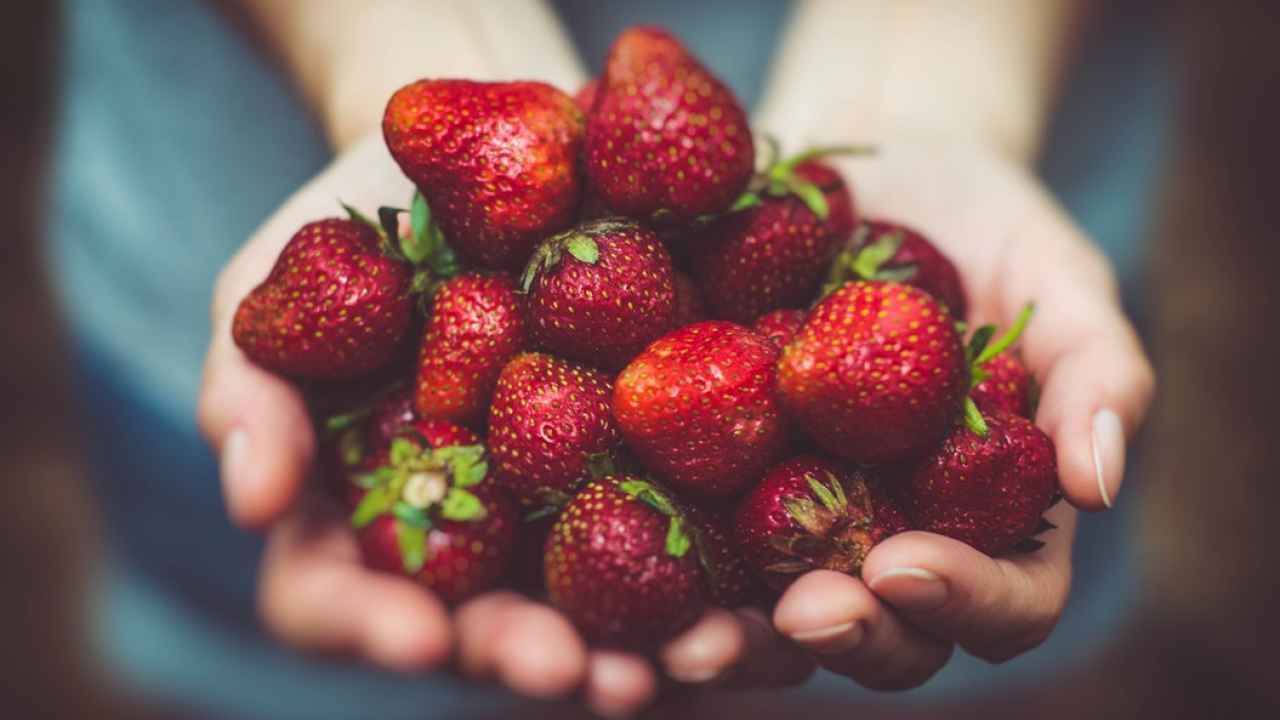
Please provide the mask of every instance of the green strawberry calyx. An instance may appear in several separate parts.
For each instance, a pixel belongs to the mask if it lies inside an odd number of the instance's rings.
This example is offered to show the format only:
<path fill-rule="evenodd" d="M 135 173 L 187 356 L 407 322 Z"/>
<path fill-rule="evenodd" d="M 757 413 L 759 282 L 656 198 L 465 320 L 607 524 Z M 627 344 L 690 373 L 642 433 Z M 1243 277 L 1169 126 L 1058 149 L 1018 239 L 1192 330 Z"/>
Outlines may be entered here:
<path fill-rule="evenodd" d="M 605 218 L 586 222 L 576 227 L 553 236 L 543 241 L 534 252 L 522 273 L 520 285 L 523 292 L 528 293 L 537 277 L 558 267 L 567 255 L 584 264 L 594 265 L 599 261 L 600 253 L 597 238 L 603 235 L 634 229 L 638 226 L 632 221 L 621 218 Z"/>
<path fill-rule="evenodd" d="M 388 464 L 354 477 L 355 483 L 367 491 L 351 515 L 350 523 L 357 531 L 385 514 L 395 517 L 395 531 L 405 571 L 413 575 L 425 564 L 426 536 L 437 521 L 477 522 L 488 516 L 484 504 L 470 489 L 484 480 L 488 471 L 484 447 L 480 445 L 452 446 L 432 449 L 424 439 L 411 433 L 392 440 Z"/>
<path fill-rule="evenodd" d="M 974 333 L 965 349 L 970 378 L 969 386 L 970 390 L 991 376 L 984 368 L 985 364 L 1014 345 L 1023 333 L 1034 313 L 1034 303 L 1029 302 L 1021 310 L 1011 326 L 1000 337 L 995 337 L 996 326 L 990 324 L 979 327 Z M 970 395 L 966 395 L 963 410 L 965 423 L 970 430 L 981 437 L 986 437 L 989 432 L 985 419 Z"/>
<path fill-rule="evenodd" d="M 462 269 L 458 258 L 446 241 L 443 232 L 433 219 L 429 205 L 421 193 L 415 190 L 408 209 L 385 206 L 378 208 L 376 222 L 349 204 L 339 202 L 351 219 L 369 226 L 379 235 L 383 254 L 397 261 L 411 265 L 416 269 L 409 292 L 428 299 L 441 282 L 457 275 Z M 400 215 L 408 212 L 411 226 L 408 234 L 400 231 Z"/>
<path fill-rule="evenodd" d="M 648 505 L 670 519 L 664 545 L 667 554 L 677 558 L 683 557 L 693 545 L 693 540 L 689 532 L 687 521 L 683 513 L 667 492 L 652 482 L 632 477 L 628 477 L 619 483 L 619 487 L 623 492 Z"/>
<path fill-rule="evenodd" d="M 838 155 L 849 156 L 874 154 L 877 150 L 871 146 L 846 145 L 838 146 L 818 146 L 786 158 L 782 158 L 778 141 L 773 136 L 764 136 L 767 150 L 764 170 L 755 174 L 743 194 L 738 197 L 729 209 L 730 214 L 760 205 L 766 197 L 777 198 L 793 195 L 800 199 L 819 220 L 826 220 L 831 212 L 825 194 L 835 188 L 824 188 L 799 176 L 795 171 L 798 166 L 811 160 Z"/>
<path fill-rule="evenodd" d="M 873 509 L 866 493 L 859 493 L 857 508 L 853 506 L 840 480 L 828 471 L 825 483 L 811 474 L 804 476 L 809 489 L 809 494 L 783 498 L 782 506 L 800 530 L 795 533 L 775 535 L 770 542 L 771 546 L 786 558 L 766 566 L 765 571 L 783 574 L 794 574 L 817 568 L 823 568 L 848 573 L 856 572 L 860 567 L 871 545 L 870 534 Z"/>
<path fill-rule="evenodd" d="M 872 280 L 905 282 L 914 277 L 918 269 L 914 263 L 892 263 L 906 238 L 899 229 L 871 238 L 869 226 L 862 224 L 855 232 L 845 248 L 840 251 L 832 262 L 819 297 L 824 297 L 850 280 Z"/>

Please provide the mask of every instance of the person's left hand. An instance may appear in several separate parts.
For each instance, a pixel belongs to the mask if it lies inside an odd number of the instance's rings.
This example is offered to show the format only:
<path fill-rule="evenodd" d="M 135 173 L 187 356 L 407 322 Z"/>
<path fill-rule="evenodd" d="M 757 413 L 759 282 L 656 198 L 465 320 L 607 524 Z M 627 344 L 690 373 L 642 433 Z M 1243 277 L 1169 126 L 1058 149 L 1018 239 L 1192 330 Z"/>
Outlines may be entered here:
<path fill-rule="evenodd" d="M 798 579 L 784 594 L 774 611 L 775 627 L 812 651 L 823 666 L 874 689 L 904 689 L 922 684 L 946 664 L 955 644 L 986 661 L 1003 662 L 1039 645 L 1054 627 L 1066 602 L 1071 576 L 1071 546 L 1078 508 L 1098 510 L 1112 506 L 1122 480 L 1126 441 L 1140 424 L 1153 394 L 1153 372 L 1120 306 L 1115 280 L 1106 258 L 1085 238 L 1027 169 L 987 149 L 938 138 L 913 135 L 883 143 L 874 157 L 836 161 L 850 180 L 863 216 L 902 222 L 922 230 L 957 264 L 971 305 L 970 327 L 990 322 L 1006 328 L 1026 302 L 1036 302 L 1036 316 L 1021 339 L 1022 357 L 1043 388 L 1035 420 L 1055 441 L 1062 490 L 1067 500 L 1045 516 L 1058 528 L 1040 536 L 1046 546 L 1033 553 L 993 559 L 958 541 L 925 532 L 908 532 L 888 539 L 870 551 L 859 579 L 828 571 L 814 571 Z"/>

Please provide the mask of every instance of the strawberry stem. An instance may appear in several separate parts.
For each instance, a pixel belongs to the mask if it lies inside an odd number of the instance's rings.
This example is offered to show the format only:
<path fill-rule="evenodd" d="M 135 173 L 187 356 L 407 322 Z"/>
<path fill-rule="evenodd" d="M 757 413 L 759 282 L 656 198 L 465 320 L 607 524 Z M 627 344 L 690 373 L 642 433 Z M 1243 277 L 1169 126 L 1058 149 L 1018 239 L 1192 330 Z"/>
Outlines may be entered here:
<path fill-rule="evenodd" d="M 979 436 L 985 438 L 989 432 L 989 428 L 980 411 L 971 397 L 966 397 L 964 403 L 964 420 L 967 427 L 973 432 Z"/>
<path fill-rule="evenodd" d="M 980 365 L 990 360 L 1014 344 L 1026 328 L 1034 312 L 1034 303 L 1029 302 L 1022 309 L 1012 325 L 1005 333 L 986 345 L 977 356 L 974 361 L 974 365 Z"/>

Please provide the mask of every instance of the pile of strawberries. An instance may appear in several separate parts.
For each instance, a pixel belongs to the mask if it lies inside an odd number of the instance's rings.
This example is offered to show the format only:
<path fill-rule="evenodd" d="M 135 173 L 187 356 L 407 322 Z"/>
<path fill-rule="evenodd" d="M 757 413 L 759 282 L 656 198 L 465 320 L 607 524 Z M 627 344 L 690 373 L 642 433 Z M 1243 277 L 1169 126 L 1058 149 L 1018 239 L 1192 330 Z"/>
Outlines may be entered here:
<path fill-rule="evenodd" d="M 991 555 L 1032 550 L 1058 492 L 1053 442 L 1031 423 L 1033 381 L 1010 349 L 1030 311 L 1000 338 L 987 326 L 964 341 L 965 296 L 955 268 L 924 236 L 899 224 L 859 218 L 848 184 L 822 157 L 848 148 L 820 149 L 785 158 L 773 146 L 760 164 L 745 113 L 730 91 L 669 33 L 634 27 L 615 40 L 603 75 L 572 98 L 545 83 L 421 80 L 398 90 L 386 106 L 383 129 L 389 152 L 418 189 L 408 210 L 381 208 L 376 222 L 348 207 L 350 218 L 314 221 L 296 232 L 265 281 L 243 300 L 234 319 L 234 339 L 250 359 L 305 386 L 323 420 L 322 475 L 348 507 L 368 565 L 415 579 L 452 603 L 502 584 L 545 596 L 595 643 L 647 650 L 688 626 L 708 606 L 766 603 L 799 574 L 816 567 L 857 574 L 871 546 L 895 533 L 917 528 L 957 538 Z"/>

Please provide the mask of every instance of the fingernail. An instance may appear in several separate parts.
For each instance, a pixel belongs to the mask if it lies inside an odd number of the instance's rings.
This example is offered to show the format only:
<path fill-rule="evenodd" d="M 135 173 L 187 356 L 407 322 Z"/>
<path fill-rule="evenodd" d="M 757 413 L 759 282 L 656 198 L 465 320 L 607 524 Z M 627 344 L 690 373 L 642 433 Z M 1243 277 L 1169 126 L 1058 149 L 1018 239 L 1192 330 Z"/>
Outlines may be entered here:
<path fill-rule="evenodd" d="M 1096 480 L 1102 501 L 1107 508 L 1112 508 L 1123 476 L 1125 457 L 1125 446 L 1123 426 L 1119 417 L 1113 410 L 1103 409 L 1095 414 L 1092 423 L 1092 449 Z"/>
<path fill-rule="evenodd" d="M 894 568 L 880 574 L 870 581 L 869 586 L 877 594 L 893 605 L 907 610 L 920 611 L 932 611 L 940 608 L 947 602 L 948 590 L 946 584 L 939 576 L 931 571 L 919 568 Z"/>
<path fill-rule="evenodd" d="M 673 679 L 679 682 L 690 684 L 704 683 L 716 677 L 720 672 L 719 668 L 703 667 L 694 667 L 684 668 L 677 666 L 667 668 L 667 674 Z"/>
<path fill-rule="evenodd" d="M 861 643 L 865 635 L 865 631 L 861 622 L 855 621 L 812 630 L 793 632 L 790 637 L 810 651 L 821 654 L 834 654 L 846 652 L 853 649 Z"/>
<path fill-rule="evenodd" d="M 235 483 L 242 473 L 249 450 L 249 438 L 247 432 L 241 428 L 236 428 L 228 434 L 223 444 L 220 460 L 220 469 L 225 487 Z"/>

